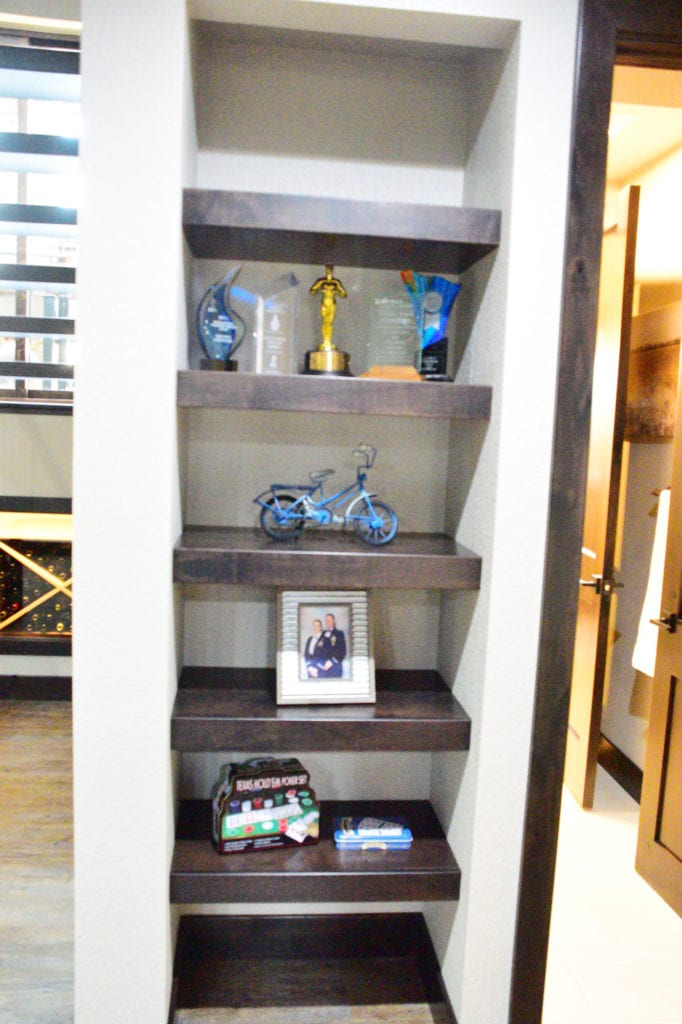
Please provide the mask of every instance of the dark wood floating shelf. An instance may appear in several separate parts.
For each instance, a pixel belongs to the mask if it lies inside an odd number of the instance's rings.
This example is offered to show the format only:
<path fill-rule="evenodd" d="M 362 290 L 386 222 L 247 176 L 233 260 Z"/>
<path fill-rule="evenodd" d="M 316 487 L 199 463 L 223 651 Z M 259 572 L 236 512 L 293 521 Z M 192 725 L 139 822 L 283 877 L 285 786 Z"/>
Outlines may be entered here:
<path fill-rule="evenodd" d="M 499 246 L 501 215 L 498 210 L 410 204 L 339 200 L 332 198 L 189 189 L 184 192 L 183 215 L 184 230 L 192 254 L 198 257 L 312 264 L 334 263 L 339 265 L 399 270 L 413 268 L 423 272 L 460 273 Z"/>
<path fill-rule="evenodd" d="M 212 583 L 301 587 L 353 587 L 377 587 L 419 589 L 477 590 L 480 585 L 481 559 L 447 535 L 399 533 L 390 544 L 374 548 L 347 531 L 305 529 L 300 537 L 288 543 L 271 540 L 258 528 L 187 526 L 174 552 L 174 581 L 184 583 Z"/>
<path fill-rule="evenodd" d="M 256 738 L 259 751 L 294 749 L 301 751 L 440 750 L 468 750 L 470 741 L 470 719 L 436 671 L 376 670 L 377 698 L 375 704 L 278 706 L 275 700 L 275 669 L 223 668 L 191 666 L 183 669 L 171 721 L 171 744 L 173 749 L 185 751 L 219 751 L 252 749 Z"/>
<path fill-rule="evenodd" d="M 183 915 L 180 919 L 174 964 L 173 1001 L 171 1012 L 186 1009 L 215 1008 L 271 1008 L 276 1005 L 289 1015 L 305 1007 L 307 1021 L 312 1007 L 376 1006 L 383 1020 L 407 1019 L 403 1014 L 423 1005 L 424 1017 L 442 1024 L 455 1024 L 426 923 L 421 913 L 393 913 L 385 914 L 356 914 L 272 916 Z"/>
<path fill-rule="evenodd" d="M 178 402 L 181 407 L 272 410 L 320 413 L 359 414 L 488 420 L 490 416 L 492 390 L 489 386 L 461 385 L 444 382 L 413 382 L 360 378 L 330 378 L 300 375 L 269 375 L 252 373 L 189 370 L 178 372 Z"/>
<path fill-rule="evenodd" d="M 319 843 L 311 846 L 222 855 L 217 853 L 210 838 L 211 805 L 209 800 L 188 800 L 181 803 L 171 870 L 171 901 L 175 903 L 369 901 L 458 900 L 461 873 L 431 805 L 426 801 L 323 801 L 321 805 Z M 337 851 L 332 834 L 334 816 L 347 815 L 383 815 L 402 814 L 407 818 L 414 837 L 411 849 L 404 851 Z"/>

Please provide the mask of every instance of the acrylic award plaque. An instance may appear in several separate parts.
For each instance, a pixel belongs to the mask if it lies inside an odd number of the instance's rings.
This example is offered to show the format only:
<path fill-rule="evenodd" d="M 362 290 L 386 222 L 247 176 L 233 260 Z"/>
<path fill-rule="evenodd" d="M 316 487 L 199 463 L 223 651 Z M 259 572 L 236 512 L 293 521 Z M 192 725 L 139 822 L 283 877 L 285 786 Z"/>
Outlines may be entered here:
<path fill-rule="evenodd" d="M 461 288 L 460 284 L 452 282 L 442 277 L 418 274 L 412 271 L 402 271 L 401 277 L 406 287 L 413 309 L 419 337 L 419 348 L 416 359 L 417 369 L 426 380 L 449 380 L 447 372 L 448 340 L 446 334 L 448 320 L 455 300 Z"/>
<path fill-rule="evenodd" d="M 296 372 L 295 337 L 299 288 L 299 281 L 291 271 L 280 276 L 268 286 L 265 292 L 256 297 L 254 332 L 256 359 L 255 372 L 266 374 L 290 374 Z"/>
<path fill-rule="evenodd" d="M 404 295 L 385 295 L 372 299 L 369 316 L 369 334 L 367 344 L 369 366 L 414 366 L 414 354 L 417 338 L 414 313 L 409 299 Z"/>
<path fill-rule="evenodd" d="M 336 297 L 347 298 L 347 293 L 340 280 L 333 275 L 333 264 L 326 264 L 325 275 L 317 279 L 310 288 L 310 295 L 321 295 L 321 304 L 320 311 L 322 340 L 318 348 L 306 352 L 304 374 L 335 376 L 350 376 L 350 355 L 337 349 L 332 340 L 334 322 L 336 313 Z"/>
<path fill-rule="evenodd" d="M 197 335 L 205 357 L 201 362 L 201 369 L 222 370 L 237 370 L 237 364 L 233 357 L 243 339 L 246 332 L 246 326 L 243 320 L 230 305 L 230 292 L 242 268 L 238 266 L 227 273 L 207 289 L 197 309 L 196 322 Z"/>

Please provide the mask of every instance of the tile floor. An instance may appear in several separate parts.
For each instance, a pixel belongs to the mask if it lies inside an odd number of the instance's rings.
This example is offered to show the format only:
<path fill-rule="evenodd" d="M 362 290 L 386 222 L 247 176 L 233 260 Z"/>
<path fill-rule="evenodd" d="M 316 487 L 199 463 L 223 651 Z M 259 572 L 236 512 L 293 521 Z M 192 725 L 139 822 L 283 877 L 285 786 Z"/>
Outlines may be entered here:
<path fill-rule="evenodd" d="M 563 799 L 543 1024 L 682 1024 L 682 920 L 634 871 L 638 813 L 638 805 L 599 767 L 594 809 L 584 813 L 566 792 Z"/>

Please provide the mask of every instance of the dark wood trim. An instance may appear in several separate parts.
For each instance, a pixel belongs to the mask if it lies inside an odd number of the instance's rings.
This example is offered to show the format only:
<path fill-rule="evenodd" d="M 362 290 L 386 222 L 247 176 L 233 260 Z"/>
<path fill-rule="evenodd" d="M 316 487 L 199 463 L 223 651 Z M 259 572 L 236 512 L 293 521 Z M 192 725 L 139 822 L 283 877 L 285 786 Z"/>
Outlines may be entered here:
<path fill-rule="evenodd" d="M 10 333 L 22 336 L 29 334 L 65 336 L 75 334 L 75 320 L 58 317 L 36 317 L 9 315 L 0 317 L 0 333 L 5 334 Z M 35 364 L 28 363 L 29 367 Z"/>
<path fill-rule="evenodd" d="M 444 1024 L 457 1024 L 441 978 L 439 965 L 424 917 L 417 913 L 278 916 L 183 915 L 180 920 L 174 963 L 173 1006 L 179 1010 L 204 1007 L 272 1005 L 272 987 L 276 985 L 278 1006 L 430 1004 L 436 1018 Z"/>
<path fill-rule="evenodd" d="M 198 257 L 317 264 L 329 263 L 384 269 L 403 269 L 408 266 L 419 266 L 423 272 L 460 273 L 496 249 L 500 242 L 501 211 L 439 206 L 340 200 L 336 199 L 210 190 L 186 189 L 183 200 L 183 221 L 185 234 L 192 254 Z"/>
<path fill-rule="evenodd" d="M 607 139 L 613 68 L 617 58 L 626 60 L 635 43 L 648 54 L 646 63 L 653 63 L 653 53 L 664 51 L 682 67 L 682 8 L 676 0 L 583 0 L 580 16 L 564 286 L 549 523 L 536 694 L 509 1018 L 510 1024 L 540 1024 L 541 1019 L 562 789 L 564 756 L 577 601 L 576 591 L 569 581 L 578 581 L 589 431 L 589 419 L 598 291 Z"/>
<path fill-rule="evenodd" d="M 445 382 L 378 380 L 363 378 L 329 378 L 300 375 L 275 375 L 189 370 L 178 373 L 178 404 L 184 407 L 297 411 L 319 413 L 362 414 L 488 420 L 490 416 L 492 389 L 486 386 L 461 385 Z"/>
<path fill-rule="evenodd" d="M 211 800 L 181 801 L 171 872 L 171 901 L 177 903 L 312 902 L 329 901 L 360 902 L 430 900 L 457 900 L 459 896 L 461 873 L 431 804 L 426 800 L 322 801 L 320 807 L 320 842 L 297 849 L 292 856 L 282 858 L 281 848 L 237 855 L 217 854 L 211 839 Z M 412 847 L 404 851 L 374 851 L 370 857 L 365 851 L 337 851 L 333 839 L 333 817 L 342 815 L 405 816 L 413 834 Z"/>
<path fill-rule="evenodd" d="M 39 415 L 50 415 L 73 416 L 73 392 L 64 392 L 68 397 L 51 400 L 42 398 L 33 393 L 29 393 L 26 397 L 0 398 L 0 414 Z"/>
<path fill-rule="evenodd" d="M 600 738 L 598 762 L 611 777 L 639 804 L 641 799 L 643 772 L 629 757 L 602 734 Z"/>
<path fill-rule="evenodd" d="M 0 699 L 16 699 L 30 701 L 70 701 L 72 696 L 72 677 L 49 676 L 0 675 Z"/>
<path fill-rule="evenodd" d="M 72 652 L 72 639 L 70 635 L 49 636 L 36 634 L 31 636 L 24 635 L 18 636 L 2 632 L 0 636 L 0 655 L 62 656 L 70 656 Z"/>
<path fill-rule="evenodd" d="M 12 496 L 0 496 L 0 512 L 45 513 L 70 514 L 72 510 L 72 502 L 71 498 L 58 497 Z"/>
<path fill-rule="evenodd" d="M 1 263 L 0 268 L 0 282 L 16 282 L 29 285 L 53 285 L 57 291 L 59 285 L 74 286 L 76 279 L 76 268 L 58 265 L 10 264 Z"/>
<path fill-rule="evenodd" d="M 275 700 L 275 669 L 243 669 L 189 666 L 183 669 L 171 719 L 171 747 L 181 751 L 248 750 L 257 735 L 259 751 L 279 751 L 287 749 L 306 751 L 343 750 L 465 750 L 469 748 L 471 725 L 469 717 L 438 674 L 432 671 L 376 670 L 377 698 L 375 704 L 296 706 L 279 707 Z"/>
<path fill-rule="evenodd" d="M 187 526 L 174 552 L 174 581 L 182 583 L 215 583 L 276 586 L 293 588 L 380 587 L 419 589 L 477 590 L 480 586 L 481 558 L 446 535 L 399 533 L 391 543 L 381 547 L 373 547 L 364 543 L 348 531 L 310 529 L 291 542 L 279 542 L 269 539 L 257 528 Z"/>
<path fill-rule="evenodd" d="M 59 50 L 43 47 L 7 46 L 0 46 L 0 68 L 21 71 L 31 71 L 60 74 L 79 74 L 80 56 L 78 50 Z"/>
<path fill-rule="evenodd" d="M 17 360 L 0 362 L 0 376 L 23 379 L 40 379 L 51 380 L 60 379 L 69 380 L 74 378 L 74 369 L 73 365 L 51 363 L 31 362 Z M 43 331 L 47 335 L 50 331 Z M 2 318 L 0 318 L 0 331 Z M 11 318 L 3 318 L 6 320 Z"/>

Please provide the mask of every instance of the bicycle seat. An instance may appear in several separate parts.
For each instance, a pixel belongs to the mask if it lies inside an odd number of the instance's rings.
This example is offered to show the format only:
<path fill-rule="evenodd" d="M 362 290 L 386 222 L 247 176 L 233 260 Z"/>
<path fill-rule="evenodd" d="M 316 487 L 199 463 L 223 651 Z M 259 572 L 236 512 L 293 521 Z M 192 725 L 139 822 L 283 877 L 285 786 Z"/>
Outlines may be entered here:
<path fill-rule="evenodd" d="M 328 468 L 313 472 L 312 471 L 309 475 L 310 480 L 315 484 L 320 484 L 324 480 L 335 473 L 334 469 Z"/>

